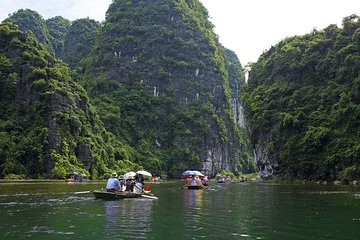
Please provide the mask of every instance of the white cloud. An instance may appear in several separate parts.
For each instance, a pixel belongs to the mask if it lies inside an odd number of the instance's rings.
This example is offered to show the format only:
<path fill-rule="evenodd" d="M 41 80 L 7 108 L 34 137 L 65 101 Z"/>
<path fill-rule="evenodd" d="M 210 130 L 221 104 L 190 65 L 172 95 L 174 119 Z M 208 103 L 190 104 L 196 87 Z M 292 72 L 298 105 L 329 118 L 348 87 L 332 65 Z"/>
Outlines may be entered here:
<path fill-rule="evenodd" d="M 36 11 L 40 14 L 46 19 L 56 16 L 61 16 L 70 20 L 74 20 L 79 18 L 83 18 L 87 17 L 101 21 L 105 19 L 105 13 L 109 6 L 111 2 L 111 0 L 48 0 L 1 0 L 0 21 L 1 21 L 7 17 L 9 13 L 13 13 L 19 9 L 24 9 L 28 8 Z"/>
<path fill-rule="evenodd" d="M 340 24 L 343 18 L 354 13 L 360 15 L 360 0 L 354 0 L 270 0 L 200 0 L 208 10 L 212 21 L 215 26 L 215 32 L 218 34 L 220 42 L 226 47 L 235 51 L 243 65 L 247 63 L 256 61 L 260 54 L 265 50 L 269 48 L 288 36 L 301 35 L 311 32 L 315 28 L 322 29 L 331 24 Z"/>

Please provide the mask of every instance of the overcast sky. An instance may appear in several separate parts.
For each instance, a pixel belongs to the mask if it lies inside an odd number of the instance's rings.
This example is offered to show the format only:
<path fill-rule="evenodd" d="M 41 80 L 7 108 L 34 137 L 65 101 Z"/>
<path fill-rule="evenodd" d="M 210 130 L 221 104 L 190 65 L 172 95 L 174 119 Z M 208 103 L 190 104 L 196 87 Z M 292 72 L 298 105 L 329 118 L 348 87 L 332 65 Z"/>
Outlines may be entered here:
<path fill-rule="evenodd" d="M 331 24 L 337 24 L 340 26 L 343 18 L 352 14 L 360 15 L 360 0 L 200 0 L 209 11 L 210 20 L 215 26 L 215 31 L 219 37 L 220 41 L 225 47 L 235 51 L 244 66 L 247 62 L 255 62 L 261 53 L 286 37 L 295 35 L 299 35 L 311 32 L 315 28 L 319 30 L 324 28 Z M 8 14 L 22 8 L 28 8 L 37 11 L 46 19 L 55 16 L 60 15 L 70 20 L 74 20 L 78 18 L 88 17 L 100 21 L 104 20 L 106 11 L 112 0 L 0 0 L 0 21 L 6 18 Z"/>

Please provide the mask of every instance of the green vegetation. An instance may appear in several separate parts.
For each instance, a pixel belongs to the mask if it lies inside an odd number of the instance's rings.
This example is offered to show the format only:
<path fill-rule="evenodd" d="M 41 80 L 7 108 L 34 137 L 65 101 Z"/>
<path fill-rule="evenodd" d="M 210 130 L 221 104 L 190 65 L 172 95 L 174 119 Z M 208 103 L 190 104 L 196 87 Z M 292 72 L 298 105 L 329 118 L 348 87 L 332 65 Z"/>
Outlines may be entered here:
<path fill-rule="evenodd" d="M 19 26 L 19 29 L 23 31 L 31 31 L 35 35 L 38 42 L 42 43 L 47 47 L 50 52 L 50 53 L 54 54 L 54 48 L 51 41 L 52 38 L 49 32 L 49 30 L 43 17 L 38 13 L 29 9 L 21 9 L 16 12 L 12 14 L 6 19 L 2 22 L 11 22 Z"/>
<path fill-rule="evenodd" d="M 153 3 L 114 0 L 110 7 L 103 26 L 94 20 L 82 19 L 71 22 L 59 16 L 46 21 L 36 12 L 29 10 L 19 10 L 5 21 L 18 24 L 20 30 L 33 32 L 26 35 L 11 24 L 2 24 L 0 58 L 1 121 L 0 126 L 0 178 L 44 177 L 61 178 L 73 171 L 89 175 L 93 178 L 101 178 L 113 171 L 120 173 L 143 168 L 157 174 L 164 173 L 175 177 L 188 167 L 202 168 L 205 161 L 209 159 L 215 163 L 206 169 L 210 175 L 225 169 L 236 174 L 254 171 L 249 144 L 243 129 L 236 125 L 233 109 L 238 102 L 238 89 L 244 82 L 241 65 L 233 52 L 226 50 L 219 44 L 206 10 L 198 0 L 169 0 Z M 62 58 L 72 70 L 58 60 L 54 56 Z"/>
<path fill-rule="evenodd" d="M 53 58 L 46 47 L 38 43 L 32 34 L 26 34 L 22 32 L 12 23 L 0 24 L 0 178 L 12 178 L 20 176 L 36 178 L 61 178 L 73 171 L 89 174 L 94 178 L 101 178 L 108 175 L 114 170 L 121 172 L 127 169 L 140 169 L 141 167 L 131 162 L 133 152 L 132 148 L 115 140 L 113 135 L 105 131 L 102 123 L 90 103 L 86 93 L 83 88 L 71 79 L 69 69 L 60 61 Z"/>
<path fill-rule="evenodd" d="M 63 51 L 65 38 L 67 33 L 69 32 L 69 30 L 71 23 L 70 21 L 60 16 L 56 16 L 56 17 L 49 19 L 46 20 L 46 24 L 50 35 L 51 37 L 51 43 L 55 51 L 55 55 L 56 57 L 60 57 Z"/>
<path fill-rule="evenodd" d="M 61 56 L 62 59 L 73 69 L 79 66 L 81 61 L 85 59 L 89 55 L 90 51 L 93 46 L 95 42 L 96 35 L 101 26 L 100 23 L 88 18 L 78 19 L 73 21 L 67 32 L 66 38 L 64 38 L 64 42 L 63 49 Z"/>
<path fill-rule="evenodd" d="M 262 54 L 257 63 L 253 64 L 249 80 L 246 85 L 240 63 L 235 54 L 220 45 L 208 17 L 208 12 L 198 0 L 130 1 L 114 0 L 108 10 L 103 25 L 91 19 L 81 19 L 71 22 L 59 16 L 45 21 L 39 14 L 28 9 L 15 12 L 0 25 L 0 178 L 62 178 L 73 170 L 90 175 L 93 179 L 106 177 L 113 171 L 120 173 L 143 168 L 157 174 L 163 173 L 177 177 L 185 168 L 203 169 L 206 163 L 207 175 L 224 174 L 233 178 L 257 171 L 253 161 L 251 148 L 265 149 L 257 163 L 261 171 L 266 163 L 272 165 L 276 180 L 285 179 L 289 181 L 342 179 L 355 180 L 360 178 L 359 154 L 360 150 L 360 18 L 354 15 L 344 18 L 341 28 L 331 25 L 323 30 L 285 39 Z M 239 90 L 246 107 L 251 140 L 245 127 L 236 124 L 239 120 Z M 54 57 L 62 58 L 67 65 Z"/>
<path fill-rule="evenodd" d="M 130 3 L 125 1 L 114 0 L 107 11 L 106 20 L 91 54 L 86 60 L 87 66 L 86 75 L 79 81 L 88 92 L 107 130 L 115 134 L 117 138 L 132 146 L 137 152 L 135 162 L 156 173 L 164 170 L 173 177 L 180 174 L 183 169 L 192 166 L 200 168 L 208 156 L 209 151 L 220 149 L 217 157 L 228 158 L 229 166 L 223 166 L 234 172 L 247 171 L 254 168 L 248 166 L 251 158 L 241 129 L 236 126 L 230 103 L 232 90 L 229 81 L 228 66 L 232 71 L 232 83 L 238 87 L 243 78 L 240 64 L 235 65 L 235 56 L 231 59 L 226 55 L 224 49 L 218 42 L 208 18 L 208 13 L 199 1 L 180 1 L 170 0 L 153 3 L 143 1 Z M 234 93 L 238 96 L 238 91 L 234 89 Z M 228 65 L 223 64 L 226 58 Z"/>
<path fill-rule="evenodd" d="M 360 129 L 360 27 L 360 20 L 358 16 L 353 15 L 343 19 L 342 29 L 333 24 L 320 31 L 315 30 L 309 34 L 287 38 L 265 52 L 253 66 L 248 83 L 242 90 L 242 98 L 248 106 L 248 116 L 252 134 L 252 143 L 264 146 L 273 165 L 277 165 L 275 174 L 286 178 L 309 179 L 334 179 L 342 177 L 353 179 L 359 177 Z"/>

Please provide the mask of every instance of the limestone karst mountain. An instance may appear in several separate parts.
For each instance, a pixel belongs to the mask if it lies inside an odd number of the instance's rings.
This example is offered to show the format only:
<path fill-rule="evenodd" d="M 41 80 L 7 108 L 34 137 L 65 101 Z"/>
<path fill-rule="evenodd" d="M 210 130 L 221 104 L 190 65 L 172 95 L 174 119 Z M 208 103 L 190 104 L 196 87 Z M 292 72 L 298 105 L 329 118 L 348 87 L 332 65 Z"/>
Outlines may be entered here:
<path fill-rule="evenodd" d="M 198 0 L 131 1 L 115 0 L 108 9 L 106 19 L 101 25 L 91 19 L 80 19 L 70 23 L 65 18 L 57 17 L 45 21 L 38 13 L 30 10 L 20 10 L 12 15 L 7 20 L 18 24 L 21 31 L 32 31 L 34 35 L 51 53 L 48 57 L 37 57 L 37 48 L 45 49 L 35 41 L 31 42 L 36 48 L 29 58 L 46 58 L 39 67 L 36 61 L 31 62 L 38 71 L 31 79 L 21 71 L 13 73 L 31 85 L 35 82 L 47 89 L 43 94 L 51 98 L 38 98 L 38 104 L 44 107 L 44 112 L 26 112 L 25 117 L 40 118 L 39 128 L 44 129 L 43 141 L 38 141 L 36 154 L 28 154 L 31 150 L 26 148 L 22 153 L 30 157 L 25 160 L 20 157 L 13 158 L 23 166 L 20 170 L 11 170 L 9 152 L 4 150 L 3 176 L 11 173 L 35 176 L 46 176 L 60 177 L 71 168 L 87 172 L 95 178 L 104 176 L 109 169 L 140 165 L 153 172 L 177 176 L 185 168 L 196 168 L 211 176 L 224 170 L 236 173 L 253 171 L 252 155 L 245 129 L 242 106 L 239 99 L 239 90 L 244 81 L 241 64 L 234 53 L 220 45 L 209 20 L 207 11 Z M 23 96 L 32 95 L 32 87 L 25 92 L 15 87 L 12 94 Z M 70 74 L 69 70 L 53 56 L 61 57 L 74 71 Z M 39 166 L 39 158 L 43 165 L 35 171 L 28 170 L 28 165 Z M 54 77 L 46 71 L 58 72 L 55 85 L 51 84 Z M 21 61 L 26 61 L 26 51 L 21 55 Z M 13 59 L 11 66 L 21 69 Z M 6 142 L 5 146 L 13 144 L 15 140 Z M 50 71 L 52 64 L 60 66 Z M 19 134 L 16 141 L 23 141 Z M 8 127 L 3 132 L 8 136 Z M 20 113 L 15 111 L 13 117 Z"/>
<path fill-rule="evenodd" d="M 232 172 L 248 171 L 252 167 L 248 147 L 243 129 L 236 124 L 240 114 L 231 110 L 240 109 L 238 92 L 240 85 L 244 83 L 244 77 L 241 70 L 241 66 L 235 54 L 225 50 L 219 43 L 209 20 L 207 11 L 198 0 L 178 1 L 173 0 L 157 1 L 127 1 L 115 0 L 110 6 L 106 14 L 106 19 L 90 58 L 84 85 L 94 102 L 107 129 L 136 149 L 141 154 L 136 161 L 150 168 L 157 165 L 159 169 L 165 169 L 170 173 L 175 174 L 184 168 L 193 167 L 202 170 L 208 174 L 214 174 L 223 168 Z"/>

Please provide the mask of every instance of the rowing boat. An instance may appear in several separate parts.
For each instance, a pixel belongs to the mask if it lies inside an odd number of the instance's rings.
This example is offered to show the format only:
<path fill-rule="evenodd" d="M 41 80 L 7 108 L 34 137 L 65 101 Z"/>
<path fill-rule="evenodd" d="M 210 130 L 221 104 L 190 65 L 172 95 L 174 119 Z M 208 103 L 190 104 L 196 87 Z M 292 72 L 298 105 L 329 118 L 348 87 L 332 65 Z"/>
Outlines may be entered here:
<path fill-rule="evenodd" d="M 139 194 L 130 192 L 109 192 L 105 190 L 93 190 L 92 193 L 94 194 L 95 198 L 98 198 L 110 200 L 118 199 L 131 198 L 139 198 L 141 197 L 146 198 L 157 199 L 157 197 L 150 193 L 143 193 Z"/>

